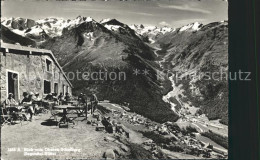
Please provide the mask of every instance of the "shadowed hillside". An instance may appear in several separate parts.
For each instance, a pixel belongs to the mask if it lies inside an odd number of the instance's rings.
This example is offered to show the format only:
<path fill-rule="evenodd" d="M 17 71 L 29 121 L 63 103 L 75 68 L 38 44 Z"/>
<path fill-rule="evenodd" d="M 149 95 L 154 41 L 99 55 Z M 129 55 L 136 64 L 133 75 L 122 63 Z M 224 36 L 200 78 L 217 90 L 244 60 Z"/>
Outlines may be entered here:
<path fill-rule="evenodd" d="M 162 60 L 162 64 L 165 71 L 169 70 L 177 74 L 180 79 L 178 80 L 177 85 L 182 84 L 186 97 L 182 97 L 183 101 L 191 101 L 194 106 L 201 108 L 202 112 L 206 114 L 209 119 L 221 119 L 221 123 L 228 124 L 228 83 L 226 74 L 228 70 L 228 26 L 227 22 L 217 22 L 202 26 L 198 31 L 189 31 L 183 32 L 178 29 L 174 32 L 166 35 L 156 42 L 163 48 L 159 53 Z M 220 74 L 224 74 L 221 78 Z"/>

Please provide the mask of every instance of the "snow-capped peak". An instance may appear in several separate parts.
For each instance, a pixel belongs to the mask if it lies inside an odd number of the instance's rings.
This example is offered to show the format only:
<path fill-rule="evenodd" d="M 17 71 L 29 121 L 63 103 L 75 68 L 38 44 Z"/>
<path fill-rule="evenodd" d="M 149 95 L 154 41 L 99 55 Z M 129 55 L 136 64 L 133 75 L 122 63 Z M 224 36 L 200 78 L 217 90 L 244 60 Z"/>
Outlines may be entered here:
<path fill-rule="evenodd" d="M 109 30 L 113 31 L 117 31 L 119 28 L 123 28 L 127 26 L 127 25 L 120 22 L 116 19 L 112 19 L 108 18 L 109 19 L 104 19 L 99 22 L 103 25 L 105 26 L 103 27 L 105 27 Z"/>
<path fill-rule="evenodd" d="M 137 32 L 138 34 L 142 35 L 147 34 L 151 34 L 155 35 L 159 33 L 165 34 L 165 33 L 174 31 L 175 29 L 169 27 L 165 27 L 149 26 L 145 26 L 141 24 L 142 25 L 130 25 L 129 27 Z"/>
<path fill-rule="evenodd" d="M 86 22 L 90 22 L 94 20 L 90 17 L 87 17 L 85 21 Z"/>
<path fill-rule="evenodd" d="M 50 37 L 61 36 L 64 28 L 70 29 L 85 22 L 91 22 L 95 23 L 97 22 L 90 17 L 85 17 L 79 16 L 74 19 L 67 19 L 52 17 L 41 19 L 35 21 L 30 19 L 24 19 L 19 17 L 15 18 L 9 18 L 11 19 L 3 18 L 1 20 L 1 24 L 2 24 L 7 27 L 14 32 L 20 35 L 26 36 L 27 34 L 31 34 L 39 36 L 40 35 L 44 32 L 45 33 Z"/>
<path fill-rule="evenodd" d="M 197 31 L 201 28 L 202 24 L 198 22 L 194 22 L 196 23 L 192 23 L 185 26 L 181 27 L 179 31 L 182 31 L 180 32 L 189 30 L 196 31 Z"/>
<path fill-rule="evenodd" d="M 99 22 L 102 24 L 107 22 L 111 20 L 110 18 L 106 18 L 108 19 L 103 19 Z"/>
<path fill-rule="evenodd" d="M 167 26 L 163 27 L 160 27 L 148 25 L 147 26 L 145 25 L 141 25 L 143 24 L 137 25 L 136 24 L 128 26 L 135 31 L 137 33 L 142 36 L 150 38 L 149 39 L 150 43 L 154 43 L 155 41 L 158 37 L 163 35 L 169 32 L 172 32 L 176 30 L 174 28 L 166 27 Z"/>

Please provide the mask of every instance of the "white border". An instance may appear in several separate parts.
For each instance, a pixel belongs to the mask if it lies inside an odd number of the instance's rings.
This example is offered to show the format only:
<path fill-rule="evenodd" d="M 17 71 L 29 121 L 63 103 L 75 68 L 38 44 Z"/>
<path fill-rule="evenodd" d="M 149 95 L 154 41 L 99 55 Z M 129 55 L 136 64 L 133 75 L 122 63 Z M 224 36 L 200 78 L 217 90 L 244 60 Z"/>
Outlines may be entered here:
<path fill-rule="evenodd" d="M 8 83 L 9 83 L 8 78 L 8 72 L 11 72 L 17 74 L 18 78 L 18 100 L 20 100 L 20 83 L 19 85 L 20 78 L 19 80 L 20 76 L 19 73 L 20 75 L 20 73 L 16 71 L 8 69 L 6 69 L 6 92 L 7 98 L 9 93 L 7 92 L 9 92 Z"/>

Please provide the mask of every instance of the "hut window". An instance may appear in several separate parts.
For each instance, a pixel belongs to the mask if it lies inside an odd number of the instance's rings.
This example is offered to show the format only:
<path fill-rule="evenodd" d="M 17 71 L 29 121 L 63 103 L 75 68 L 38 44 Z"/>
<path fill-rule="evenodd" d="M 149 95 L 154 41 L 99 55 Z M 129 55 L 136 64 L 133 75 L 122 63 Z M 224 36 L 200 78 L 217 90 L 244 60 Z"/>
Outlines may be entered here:
<path fill-rule="evenodd" d="M 70 93 L 69 91 L 69 87 L 67 85 L 67 92 Z"/>
<path fill-rule="evenodd" d="M 50 60 L 46 59 L 46 69 L 47 71 L 51 71 L 51 64 L 52 62 Z"/>
<path fill-rule="evenodd" d="M 65 95 L 66 91 L 66 87 L 63 83 L 63 95 Z"/>

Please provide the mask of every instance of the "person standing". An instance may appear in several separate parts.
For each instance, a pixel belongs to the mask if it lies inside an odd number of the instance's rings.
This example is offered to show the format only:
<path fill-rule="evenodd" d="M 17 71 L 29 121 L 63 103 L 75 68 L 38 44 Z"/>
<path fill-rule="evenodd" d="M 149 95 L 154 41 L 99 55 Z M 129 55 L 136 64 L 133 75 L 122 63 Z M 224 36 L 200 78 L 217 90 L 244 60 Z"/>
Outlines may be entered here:
<path fill-rule="evenodd" d="M 92 113 L 95 111 L 98 103 L 98 99 L 95 93 L 93 93 L 91 97 L 91 101 L 93 112 Z"/>
<path fill-rule="evenodd" d="M 65 100 L 66 102 L 70 102 L 71 101 L 71 97 L 69 93 L 67 91 L 65 95 Z"/>
<path fill-rule="evenodd" d="M 48 101 L 53 101 L 53 97 L 52 93 L 48 93 L 44 99 Z"/>
<path fill-rule="evenodd" d="M 86 101 L 83 93 L 80 93 L 79 97 L 78 95 L 78 100 L 79 104 L 83 104 L 82 103 L 84 104 Z"/>

